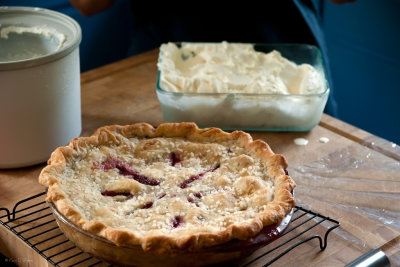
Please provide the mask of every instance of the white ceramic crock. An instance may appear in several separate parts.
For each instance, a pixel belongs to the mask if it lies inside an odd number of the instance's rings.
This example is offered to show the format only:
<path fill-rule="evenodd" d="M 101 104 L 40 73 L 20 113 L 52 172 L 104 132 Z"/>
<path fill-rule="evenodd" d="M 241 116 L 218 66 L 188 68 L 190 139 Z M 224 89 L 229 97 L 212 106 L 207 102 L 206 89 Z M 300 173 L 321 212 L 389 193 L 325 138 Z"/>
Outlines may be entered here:
<path fill-rule="evenodd" d="M 80 76 L 79 57 L 79 46 L 81 39 L 81 30 L 78 23 L 66 15 L 46 9 L 26 7 L 0 7 L 0 168 L 11 168 L 28 166 L 45 162 L 56 147 L 68 144 L 71 139 L 80 135 L 81 129 Z M 6 32 L 11 27 L 17 27 L 24 29 L 31 29 L 30 32 Z M 37 33 L 34 29 L 46 29 L 46 33 Z"/>

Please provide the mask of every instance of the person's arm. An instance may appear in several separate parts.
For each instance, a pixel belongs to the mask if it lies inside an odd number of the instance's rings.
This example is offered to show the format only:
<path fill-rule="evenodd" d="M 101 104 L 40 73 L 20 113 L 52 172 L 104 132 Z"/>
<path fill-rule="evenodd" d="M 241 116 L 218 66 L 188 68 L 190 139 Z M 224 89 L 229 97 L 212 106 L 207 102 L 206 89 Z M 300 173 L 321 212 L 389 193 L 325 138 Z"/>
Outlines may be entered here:
<path fill-rule="evenodd" d="M 90 16 L 99 13 L 108 9 L 114 2 L 114 0 L 70 0 L 71 5 L 79 11 L 82 15 L 86 16 Z"/>

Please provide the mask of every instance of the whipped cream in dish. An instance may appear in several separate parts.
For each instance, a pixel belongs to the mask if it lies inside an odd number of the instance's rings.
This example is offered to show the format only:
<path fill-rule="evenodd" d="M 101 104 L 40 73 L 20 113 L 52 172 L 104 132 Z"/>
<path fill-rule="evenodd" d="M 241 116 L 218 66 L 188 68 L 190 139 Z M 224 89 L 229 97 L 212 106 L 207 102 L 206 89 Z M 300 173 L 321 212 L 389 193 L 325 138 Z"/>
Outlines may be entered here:
<path fill-rule="evenodd" d="M 221 42 L 223 43 L 184 43 L 179 47 L 173 43 L 163 44 L 160 48 L 160 54 L 163 58 L 158 63 L 158 67 L 161 72 L 161 85 L 164 90 L 172 92 L 222 93 L 244 93 L 267 94 L 316 94 L 322 92 L 326 89 L 323 77 L 314 67 L 308 64 L 298 65 L 282 56 L 280 52 L 274 50 L 268 53 L 257 52 L 251 44 Z"/>

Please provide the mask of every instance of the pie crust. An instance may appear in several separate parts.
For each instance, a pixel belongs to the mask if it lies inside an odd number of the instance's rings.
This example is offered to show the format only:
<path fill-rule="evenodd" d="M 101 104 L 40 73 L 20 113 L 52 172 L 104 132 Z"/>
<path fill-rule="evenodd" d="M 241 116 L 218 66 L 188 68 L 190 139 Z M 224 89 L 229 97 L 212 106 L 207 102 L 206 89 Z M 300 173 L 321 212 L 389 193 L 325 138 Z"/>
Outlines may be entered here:
<path fill-rule="evenodd" d="M 228 133 L 216 128 L 199 129 L 194 123 L 164 123 L 155 128 L 146 122 L 123 126 L 116 125 L 99 128 L 92 136 L 75 138 L 67 146 L 56 148 L 39 177 L 39 182 L 48 187 L 46 200 L 53 203 L 57 210 L 76 226 L 84 230 L 113 242 L 118 246 L 133 245 L 140 245 L 144 251 L 159 253 L 167 253 L 178 250 L 194 251 L 226 243 L 233 239 L 248 240 L 255 236 L 266 226 L 280 223 L 296 204 L 292 192 L 296 184 L 286 172 L 287 162 L 283 156 L 272 152 L 267 143 L 261 140 L 253 140 L 249 134 L 241 131 Z"/>

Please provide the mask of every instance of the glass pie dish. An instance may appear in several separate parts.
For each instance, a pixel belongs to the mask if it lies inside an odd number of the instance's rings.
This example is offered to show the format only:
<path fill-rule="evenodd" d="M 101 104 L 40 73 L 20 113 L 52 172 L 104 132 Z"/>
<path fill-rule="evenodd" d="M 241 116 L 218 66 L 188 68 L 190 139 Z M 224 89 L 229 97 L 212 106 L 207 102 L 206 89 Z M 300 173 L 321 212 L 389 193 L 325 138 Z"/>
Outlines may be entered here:
<path fill-rule="evenodd" d="M 59 212 L 53 203 L 48 203 L 61 230 L 66 236 L 72 242 L 83 251 L 93 256 L 116 266 L 193 266 L 204 266 L 230 262 L 249 256 L 257 250 L 277 239 L 282 235 L 288 226 L 293 216 L 293 210 L 285 216 L 279 225 L 272 225 L 264 227 L 262 231 L 250 240 L 233 240 L 227 243 L 210 247 L 195 251 L 176 250 L 172 253 L 164 254 L 158 254 L 151 252 L 145 252 L 140 245 L 135 245 L 118 246 L 106 239 L 77 227 Z"/>
<path fill-rule="evenodd" d="M 267 143 L 261 140 L 255 140 L 247 133 L 239 131 L 229 133 L 217 128 L 200 129 L 193 123 L 163 123 L 155 127 L 147 123 L 137 123 L 132 125 L 112 125 L 101 127 L 90 137 L 79 137 L 72 140 L 68 146 L 60 147 L 53 152 L 46 167 L 39 174 L 39 183 L 48 187 L 46 201 L 50 204 L 61 229 L 69 239 L 84 251 L 116 265 L 129 266 L 201 266 L 233 261 L 244 258 L 280 235 L 290 221 L 291 213 L 296 201 L 292 192 L 296 185 L 287 170 L 288 165 L 284 156 L 273 152 Z"/>
<path fill-rule="evenodd" d="M 254 44 L 254 50 L 266 53 L 276 50 L 285 58 L 297 64 L 307 63 L 315 68 L 322 78 L 324 86 L 322 92 L 310 94 L 270 94 L 248 93 L 208 93 L 186 92 L 171 92 L 163 89 L 161 83 L 162 70 L 158 70 L 156 85 L 156 91 L 162 110 L 164 121 L 169 122 L 194 121 L 199 127 L 217 127 L 226 130 L 269 131 L 309 131 L 319 123 L 329 95 L 329 87 L 327 82 L 324 64 L 319 50 L 316 46 L 303 44 Z M 160 52 L 159 61 L 163 59 Z"/>

